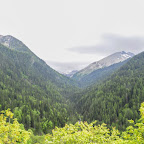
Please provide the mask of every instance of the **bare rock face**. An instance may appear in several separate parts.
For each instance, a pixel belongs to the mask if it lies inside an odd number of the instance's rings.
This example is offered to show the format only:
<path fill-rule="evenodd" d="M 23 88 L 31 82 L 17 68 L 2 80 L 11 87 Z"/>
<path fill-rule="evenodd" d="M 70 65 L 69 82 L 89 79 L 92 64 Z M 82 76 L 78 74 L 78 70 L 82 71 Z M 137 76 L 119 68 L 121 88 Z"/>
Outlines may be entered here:
<path fill-rule="evenodd" d="M 133 57 L 134 55 L 134 54 L 130 52 L 127 53 L 123 51 L 121 52 L 117 52 L 107 57 L 102 59 L 99 61 L 97 61 L 91 64 L 77 73 L 75 74 L 78 76 L 88 75 L 89 74 L 96 70 L 107 67 L 114 64 L 124 61 L 129 58 Z"/>

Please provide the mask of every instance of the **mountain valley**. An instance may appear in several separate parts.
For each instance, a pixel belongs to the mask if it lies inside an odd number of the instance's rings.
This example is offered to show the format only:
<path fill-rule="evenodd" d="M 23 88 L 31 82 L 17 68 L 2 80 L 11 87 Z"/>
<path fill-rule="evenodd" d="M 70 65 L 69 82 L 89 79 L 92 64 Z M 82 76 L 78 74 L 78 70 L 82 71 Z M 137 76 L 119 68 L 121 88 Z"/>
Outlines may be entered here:
<path fill-rule="evenodd" d="M 59 127 L 59 128 L 74 124 L 78 121 L 86 121 L 90 123 L 96 120 L 98 124 L 106 123 L 111 130 L 114 126 L 121 131 L 124 131 L 129 125 L 128 120 L 132 119 L 138 122 L 140 117 L 139 112 L 140 105 L 144 100 L 144 52 L 134 56 L 134 54 L 129 52 L 127 53 L 123 51 L 115 53 L 99 61 L 93 63 L 79 71 L 74 71 L 69 75 L 65 76 L 59 73 L 46 64 L 43 60 L 38 57 L 22 42 L 12 36 L 8 35 L 9 36 L 0 36 L 0 111 L 10 109 L 14 114 L 14 118 L 17 118 L 18 122 L 23 124 L 26 130 L 31 130 L 34 135 L 43 135 L 48 133 L 52 133 L 52 129 Z"/>

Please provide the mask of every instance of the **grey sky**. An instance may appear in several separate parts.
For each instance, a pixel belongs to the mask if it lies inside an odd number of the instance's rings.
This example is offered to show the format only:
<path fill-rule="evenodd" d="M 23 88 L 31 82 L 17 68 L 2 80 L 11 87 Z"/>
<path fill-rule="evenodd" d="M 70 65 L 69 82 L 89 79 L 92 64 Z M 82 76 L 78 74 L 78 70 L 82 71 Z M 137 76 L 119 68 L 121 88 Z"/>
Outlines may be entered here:
<path fill-rule="evenodd" d="M 116 52 L 124 51 L 129 52 L 133 52 L 131 53 L 137 54 L 143 51 L 144 51 L 144 38 L 142 37 L 125 37 L 117 35 L 111 34 L 106 34 L 102 36 L 101 40 L 98 45 L 92 46 L 84 46 L 71 48 L 68 50 L 74 53 L 78 53 L 80 55 L 87 54 L 96 56 L 95 57 L 95 61 L 99 59 L 99 56 L 103 57 L 102 58 L 107 56 Z M 53 68 L 59 71 L 60 72 L 65 72 L 67 73 L 73 70 L 79 70 L 85 67 L 89 64 L 91 64 L 87 62 L 83 63 L 76 62 L 64 62 L 66 63 L 58 62 L 52 62 L 48 61 L 47 63 Z"/>
<path fill-rule="evenodd" d="M 25 43 L 35 54 L 44 60 L 56 62 L 61 63 L 90 63 L 98 60 L 116 51 L 120 51 L 121 49 L 127 51 L 131 51 L 135 53 L 142 50 L 143 40 L 140 39 L 144 36 L 144 30 L 143 32 L 144 22 L 143 17 L 144 11 L 143 4 L 144 0 L 70 0 L 4 0 L 0 0 L 1 7 L 0 10 L 0 35 L 11 35 L 19 39 Z M 104 35 L 108 33 L 108 36 Z M 74 49 L 71 51 L 68 49 Z M 138 49 L 138 51 L 133 49 Z M 139 46 L 138 48 L 135 46 Z"/>
<path fill-rule="evenodd" d="M 136 54 L 141 52 L 144 51 L 144 37 L 125 37 L 117 35 L 111 34 L 106 34 L 102 36 L 102 38 L 101 42 L 94 46 L 84 46 L 71 48 L 69 49 L 70 51 L 82 54 L 90 54 L 97 55 L 106 56 L 115 52 L 124 51 L 128 52 L 132 52 Z"/>
<path fill-rule="evenodd" d="M 82 63 L 78 62 L 58 62 L 50 61 L 46 61 L 48 65 L 49 65 L 54 69 L 61 73 L 68 73 L 74 70 L 80 70 L 85 67 L 88 66 L 89 63 L 87 62 L 88 63 L 84 62 L 83 63 L 81 62 Z"/>

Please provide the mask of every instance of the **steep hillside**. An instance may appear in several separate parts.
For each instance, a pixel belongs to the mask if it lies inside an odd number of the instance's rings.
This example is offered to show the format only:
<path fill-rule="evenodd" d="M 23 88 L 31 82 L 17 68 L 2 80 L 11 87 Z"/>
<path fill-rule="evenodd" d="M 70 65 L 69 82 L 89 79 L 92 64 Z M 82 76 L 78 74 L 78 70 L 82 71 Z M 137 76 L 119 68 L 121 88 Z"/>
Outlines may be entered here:
<path fill-rule="evenodd" d="M 104 58 L 101 60 L 93 63 L 88 66 L 75 74 L 74 74 L 72 78 L 78 81 L 79 81 L 84 78 L 84 77 L 97 70 L 100 69 L 107 67 L 112 65 L 126 60 L 127 59 L 132 57 L 133 56 L 135 55 L 129 52 L 127 53 L 123 51 L 122 52 L 118 52 L 111 55 L 105 58 Z"/>
<path fill-rule="evenodd" d="M 75 91 L 77 90 L 73 81 L 66 77 L 58 73 L 49 67 L 44 61 L 40 59 L 36 56 L 28 49 L 22 46 L 22 50 L 16 43 L 17 48 L 9 48 L 9 45 L 5 46 L 2 44 L 0 44 L 0 103 L 0 110 L 5 110 L 3 109 L 11 108 L 18 120 L 24 124 L 26 128 L 33 128 L 36 133 L 46 132 L 55 126 L 63 126 L 68 121 L 70 114 L 70 103 L 66 98 Z"/>
<path fill-rule="evenodd" d="M 79 83 L 80 87 L 85 87 L 89 86 L 93 84 L 95 84 L 104 80 L 114 72 L 127 62 L 130 58 L 134 56 L 134 54 L 130 53 L 131 52 L 127 53 L 123 51 L 124 52 L 118 52 L 111 55 L 99 61 L 93 63 L 88 66 L 82 70 L 73 75 L 71 78 Z"/>
<path fill-rule="evenodd" d="M 128 124 L 127 120 L 132 119 L 136 120 L 140 117 L 138 115 L 139 111 L 140 103 L 144 101 L 144 52 L 138 55 L 137 55 L 131 59 L 123 66 L 111 76 L 104 82 L 99 85 L 96 85 L 85 90 L 81 93 L 77 93 L 73 99 L 73 100 L 76 104 L 77 111 L 83 115 L 84 120 L 90 121 L 97 120 L 104 122 L 108 124 L 112 124 L 112 126 L 116 125 L 115 126 L 120 129 L 124 129 L 127 125 Z"/>
<path fill-rule="evenodd" d="M 75 85 L 76 83 L 68 78 L 60 74 L 47 65 L 44 61 L 37 57 L 34 53 L 30 51 L 28 47 L 19 40 L 15 38 L 13 36 L 7 35 L 9 36 L 1 36 L 0 39 L 0 43 L 5 46 L 12 50 L 19 52 L 23 52 L 18 54 L 24 55 L 22 57 L 22 58 L 20 57 L 17 59 L 15 58 L 11 60 L 14 62 L 17 60 L 17 62 L 19 61 L 20 66 L 26 65 L 25 66 L 25 71 L 26 71 L 30 74 L 29 72 L 34 72 L 35 76 L 37 76 L 41 77 L 42 80 L 46 81 L 50 81 L 59 87 L 63 87 L 68 86 Z M 7 56 L 7 52 L 5 48 L 3 51 L 3 53 L 5 49 L 6 54 Z M 24 56 L 25 58 L 26 59 L 22 59 Z M 22 60 L 20 60 L 21 58 Z"/>
<path fill-rule="evenodd" d="M 131 59 L 128 59 L 122 62 L 117 63 L 107 67 L 96 70 L 89 74 L 82 77 L 78 82 L 80 86 L 80 87 L 85 88 L 94 84 L 97 84 L 105 80 L 116 71 L 122 66 L 130 60 Z"/>
<path fill-rule="evenodd" d="M 24 52 L 32 53 L 26 45 L 22 42 L 14 37 L 10 35 L 5 35 L 7 36 L 0 36 L 0 43 L 7 47 L 9 47 L 11 49 L 19 51 Z"/>

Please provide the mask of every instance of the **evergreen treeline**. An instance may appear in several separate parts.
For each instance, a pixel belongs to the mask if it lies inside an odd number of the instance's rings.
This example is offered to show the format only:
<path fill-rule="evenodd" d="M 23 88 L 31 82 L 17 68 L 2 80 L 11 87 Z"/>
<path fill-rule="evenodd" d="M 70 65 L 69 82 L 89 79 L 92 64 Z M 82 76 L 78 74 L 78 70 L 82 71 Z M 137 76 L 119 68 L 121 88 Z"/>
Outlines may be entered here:
<path fill-rule="evenodd" d="M 37 57 L 33 54 L 28 52 L 23 52 L 13 49 L 11 49 L 0 44 L 0 106 L 1 104 L 0 110 L 4 110 L 10 108 L 14 112 L 14 116 L 18 119 L 19 122 L 24 124 L 26 129 L 32 128 L 37 134 L 46 133 L 55 126 L 59 126 L 62 127 L 69 119 L 71 109 L 69 101 L 65 99 L 76 90 L 73 81 L 69 80 L 68 78 L 61 75 L 46 65 L 46 63 Z"/>
<path fill-rule="evenodd" d="M 124 130 L 128 124 L 127 120 L 132 119 L 136 120 L 139 119 L 139 109 L 140 105 L 144 100 L 144 52 L 129 60 L 127 63 L 118 70 L 115 73 L 102 83 L 88 88 L 81 93 L 76 93 L 74 98 L 73 96 L 72 102 L 73 100 L 76 104 L 76 109 L 83 117 L 83 119 L 90 122 L 96 120 L 107 123 L 109 125 L 116 126 L 119 130 Z"/>
<path fill-rule="evenodd" d="M 90 74 L 89 77 L 85 77 L 81 82 L 84 86 L 95 83 L 97 80 L 99 83 L 90 86 L 83 90 L 78 88 L 78 84 L 74 81 L 60 74 L 51 68 L 42 60 L 35 55 L 21 42 L 13 38 L 8 47 L 7 47 L 0 43 L 0 111 L 10 108 L 14 114 L 14 117 L 17 118 L 18 122 L 23 123 L 26 129 L 32 129 L 35 134 L 41 134 L 50 132 L 55 126 L 64 127 L 66 123 L 73 123 L 79 120 L 84 120 L 90 122 L 97 120 L 101 123 L 105 122 L 110 127 L 115 126 L 122 131 L 129 125 L 128 120 L 133 119 L 137 121 L 139 118 L 139 111 L 140 105 L 144 100 L 144 52 L 127 61 L 102 69 Z M 111 72 L 115 72 L 110 76 L 109 76 Z"/>
<path fill-rule="evenodd" d="M 133 120 L 129 120 L 130 126 L 126 128 L 126 130 L 120 133 L 119 130 L 118 130 L 114 127 L 111 129 L 107 128 L 106 124 L 102 123 L 104 124 L 99 125 L 98 126 L 97 121 L 95 121 L 89 124 L 85 122 L 80 121 L 74 124 L 67 124 L 62 128 L 54 127 L 56 128 L 52 130 L 52 134 L 49 134 L 41 136 L 34 136 L 32 131 L 30 130 L 26 131 L 23 126 L 23 125 L 18 123 L 17 119 L 13 119 L 13 114 L 9 109 L 5 111 L 1 111 L 0 118 L 0 142 L 1 144 L 12 143 L 17 144 L 15 143 L 32 144 L 36 144 L 34 143 L 41 144 L 50 144 L 48 143 L 55 144 L 88 144 L 86 143 L 95 144 L 93 143 L 102 144 L 143 144 L 144 142 L 144 103 L 142 103 L 140 109 L 141 119 L 140 117 L 139 122 L 135 123 Z"/>

